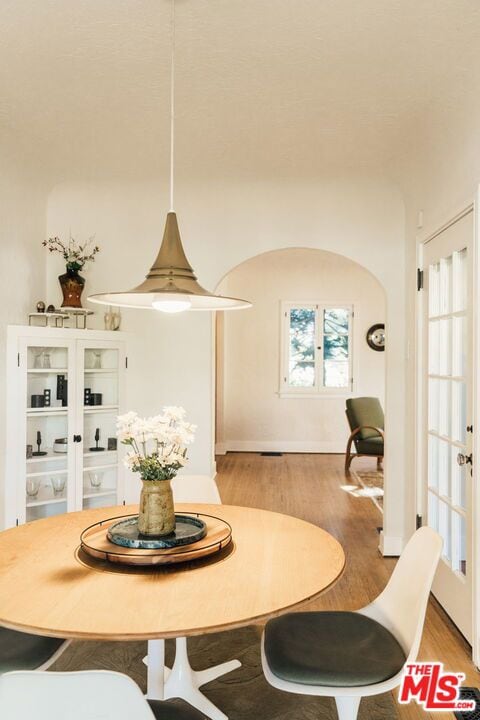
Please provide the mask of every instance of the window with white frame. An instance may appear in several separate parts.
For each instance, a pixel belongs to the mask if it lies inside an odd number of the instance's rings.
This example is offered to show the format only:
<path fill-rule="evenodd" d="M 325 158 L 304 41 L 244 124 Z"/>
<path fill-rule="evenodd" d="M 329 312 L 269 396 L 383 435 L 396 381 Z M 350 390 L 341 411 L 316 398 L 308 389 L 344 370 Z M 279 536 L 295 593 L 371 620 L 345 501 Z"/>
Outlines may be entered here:
<path fill-rule="evenodd" d="M 281 351 L 281 394 L 310 395 L 318 393 L 340 393 L 352 390 L 352 332 L 353 310 L 352 305 L 296 302 L 282 302 L 281 309 L 282 316 Z"/>

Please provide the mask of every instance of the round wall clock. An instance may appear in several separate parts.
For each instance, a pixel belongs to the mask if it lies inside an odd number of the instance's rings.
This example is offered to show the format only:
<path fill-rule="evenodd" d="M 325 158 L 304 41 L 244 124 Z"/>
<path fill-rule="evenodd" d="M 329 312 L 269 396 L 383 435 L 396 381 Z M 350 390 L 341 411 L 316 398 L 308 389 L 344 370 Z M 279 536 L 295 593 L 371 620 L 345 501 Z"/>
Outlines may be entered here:
<path fill-rule="evenodd" d="M 366 337 L 366 341 L 370 348 L 376 351 L 385 351 L 385 325 L 382 323 L 378 323 L 373 325 L 368 329 Z"/>

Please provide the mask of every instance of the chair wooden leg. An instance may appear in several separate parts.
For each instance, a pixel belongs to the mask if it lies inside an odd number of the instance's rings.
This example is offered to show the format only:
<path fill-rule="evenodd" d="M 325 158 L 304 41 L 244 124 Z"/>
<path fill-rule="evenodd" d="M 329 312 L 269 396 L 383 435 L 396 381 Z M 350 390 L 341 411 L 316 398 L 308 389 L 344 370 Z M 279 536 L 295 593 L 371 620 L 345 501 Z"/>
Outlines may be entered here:
<path fill-rule="evenodd" d="M 337 707 L 338 720 L 357 720 L 358 713 L 361 697 L 349 696 L 344 696 L 342 697 L 335 697 L 336 709 Z"/>
<path fill-rule="evenodd" d="M 348 474 L 349 472 L 350 466 L 353 459 L 353 455 L 351 454 L 352 438 L 351 436 L 348 441 L 346 450 L 345 467 L 345 473 Z"/>
<path fill-rule="evenodd" d="M 379 456 L 377 458 L 377 470 L 381 470 L 382 469 L 383 457 Z"/>

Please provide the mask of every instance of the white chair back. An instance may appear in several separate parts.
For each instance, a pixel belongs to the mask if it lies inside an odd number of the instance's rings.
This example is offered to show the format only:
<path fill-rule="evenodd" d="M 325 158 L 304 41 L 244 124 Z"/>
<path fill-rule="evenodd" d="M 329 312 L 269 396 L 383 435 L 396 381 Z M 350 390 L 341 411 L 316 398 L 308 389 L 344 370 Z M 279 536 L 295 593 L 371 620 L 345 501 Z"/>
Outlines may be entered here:
<path fill-rule="evenodd" d="M 218 488 L 214 479 L 207 476 L 177 476 L 171 481 L 175 503 L 197 503 L 220 504 L 221 500 Z"/>
<path fill-rule="evenodd" d="M 132 679 L 119 673 L 104 671 L 70 672 L 42 672 L 31 671 L 7 673 L 0 677 L 0 717 L 5 720 L 154 720 L 154 716 L 139 688 Z"/>
<path fill-rule="evenodd" d="M 359 612 L 375 619 L 389 629 L 402 645 L 409 661 L 413 661 L 417 655 L 421 639 L 427 605 L 431 588 L 442 550 L 443 540 L 432 528 L 424 527 L 416 531 L 406 546 L 399 559 L 389 582 L 384 590 L 373 603 Z"/>

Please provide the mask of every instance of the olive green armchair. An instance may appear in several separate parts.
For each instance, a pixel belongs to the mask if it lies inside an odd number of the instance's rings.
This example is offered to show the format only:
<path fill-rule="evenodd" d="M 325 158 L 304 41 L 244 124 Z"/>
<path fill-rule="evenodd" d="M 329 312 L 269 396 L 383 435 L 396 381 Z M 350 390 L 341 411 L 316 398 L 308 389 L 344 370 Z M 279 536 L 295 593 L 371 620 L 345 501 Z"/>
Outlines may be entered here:
<path fill-rule="evenodd" d="M 353 457 L 368 456 L 377 458 L 377 468 L 381 467 L 384 454 L 384 415 L 382 407 L 378 398 L 373 397 L 347 398 L 346 405 L 346 413 L 351 433 L 347 443 L 345 463 L 345 472 L 349 472 L 350 467 Z M 356 452 L 352 454 L 352 443 Z"/>

